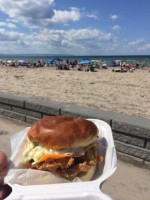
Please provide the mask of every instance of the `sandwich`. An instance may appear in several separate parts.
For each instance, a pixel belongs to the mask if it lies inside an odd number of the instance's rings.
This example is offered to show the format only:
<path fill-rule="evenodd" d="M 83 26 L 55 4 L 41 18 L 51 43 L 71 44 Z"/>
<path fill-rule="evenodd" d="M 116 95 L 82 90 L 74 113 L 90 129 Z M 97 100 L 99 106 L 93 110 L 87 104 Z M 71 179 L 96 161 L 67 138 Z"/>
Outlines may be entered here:
<path fill-rule="evenodd" d="M 98 130 L 96 125 L 91 121 L 79 118 L 75 118 L 67 116 L 48 116 L 37 121 L 30 129 L 27 134 L 27 142 L 26 142 L 22 157 L 21 162 L 24 165 L 28 168 L 39 170 L 49 171 L 54 174 L 65 179 L 72 180 L 76 177 L 80 177 L 83 181 L 87 181 L 91 180 L 95 172 L 97 164 L 103 161 L 103 157 L 98 155 L 98 147 L 96 143 L 98 136 Z"/>

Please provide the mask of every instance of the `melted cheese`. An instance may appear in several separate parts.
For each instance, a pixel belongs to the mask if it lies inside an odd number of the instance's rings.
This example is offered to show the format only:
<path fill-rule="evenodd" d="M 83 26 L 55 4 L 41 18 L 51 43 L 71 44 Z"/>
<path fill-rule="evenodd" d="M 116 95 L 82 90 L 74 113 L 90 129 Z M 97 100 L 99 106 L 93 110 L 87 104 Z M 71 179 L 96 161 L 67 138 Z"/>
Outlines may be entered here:
<path fill-rule="evenodd" d="M 28 142 L 24 152 L 23 151 L 23 156 L 21 162 L 23 164 L 27 162 L 28 162 L 33 159 L 35 161 L 31 164 L 34 164 L 40 161 L 41 162 L 42 157 L 45 160 L 43 157 L 48 158 L 52 157 L 57 159 L 59 157 L 67 157 L 69 155 L 84 155 L 85 153 L 84 149 L 83 147 L 77 148 L 72 148 L 58 151 L 51 149 L 49 149 L 49 150 L 42 146 L 43 145 L 38 144 L 38 146 L 37 146 L 28 139 Z M 50 155 L 48 156 L 44 156 L 46 155 Z"/>
<path fill-rule="evenodd" d="M 60 155 L 49 154 L 45 154 L 47 155 L 42 156 L 38 162 L 39 163 L 49 159 L 58 159 L 68 157 L 72 156 L 71 155 L 67 154 L 66 155 L 64 154 L 65 155 L 58 154 Z"/>

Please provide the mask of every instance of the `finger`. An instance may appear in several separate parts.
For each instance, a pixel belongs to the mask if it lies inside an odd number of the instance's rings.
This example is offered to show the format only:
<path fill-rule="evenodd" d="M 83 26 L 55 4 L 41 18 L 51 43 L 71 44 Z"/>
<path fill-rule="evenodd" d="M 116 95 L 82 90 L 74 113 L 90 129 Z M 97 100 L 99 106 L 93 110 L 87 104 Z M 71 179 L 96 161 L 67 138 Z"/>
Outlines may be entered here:
<path fill-rule="evenodd" d="M 8 196 L 9 196 L 12 191 L 12 188 L 8 185 L 3 185 L 5 186 L 0 186 L 0 200 L 2 200 L 6 198 Z"/>
<path fill-rule="evenodd" d="M 7 174 L 8 167 L 5 167 L 4 169 L 0 171 L 0 184 L 2 182 L 4 178 Z"/>
<path fill-rule="evenodd" d="M 7 157 L 4 152 L 0 151 L 0 184 L 2 182 L 7 173 L 8 166 L 8 162 Z"/>
<path fill-rule="evenodd" d="M 0 171 L 3 170 L 7 165 L 8 167 L 8 162 L 7 157 L 4 152 L 0 151 Z"/>

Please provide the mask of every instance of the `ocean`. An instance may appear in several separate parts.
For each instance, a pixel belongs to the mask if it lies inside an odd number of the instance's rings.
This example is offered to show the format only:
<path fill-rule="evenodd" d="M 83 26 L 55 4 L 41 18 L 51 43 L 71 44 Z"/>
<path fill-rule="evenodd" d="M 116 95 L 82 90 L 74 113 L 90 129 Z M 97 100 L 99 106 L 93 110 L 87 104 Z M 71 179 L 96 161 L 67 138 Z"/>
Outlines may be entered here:
<path fill-rule="evenodd" d="M 150 55 L 127 55 L 121 56 L 123 55 L 111 56 L 96 56 L 84 55 L 80 56 L 70 55 L 45 55 L 41 54 L 35 55 L 18 55 L 14 54 L 16 55 L 0 55 L 0 60 L 6 61 L 8 60 L 12 60 L 16 61 L 21 60 L 36 62 L 40 60 L 42 60 L 46 61 L 51 60 L 55 58 L 59 58 L 65 61 L 66 60 L 72 61 L 76 60 L 79 61 L 83 59 L 97 60 L 106 61 L 114 60 L 131 61 L 135 64 L 138 63 L 144 63 L 145 65 L 150 67 Z"/>

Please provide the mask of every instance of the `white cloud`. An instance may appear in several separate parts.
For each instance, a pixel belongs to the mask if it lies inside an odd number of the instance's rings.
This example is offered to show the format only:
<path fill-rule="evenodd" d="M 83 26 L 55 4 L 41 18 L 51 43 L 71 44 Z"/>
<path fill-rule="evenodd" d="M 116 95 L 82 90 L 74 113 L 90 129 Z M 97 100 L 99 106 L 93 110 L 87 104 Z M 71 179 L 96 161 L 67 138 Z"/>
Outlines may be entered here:
<path fill-rule="evenodd" d="M 16 28 L 16 25 L 11 23 L 0 22 L 0 28 L 2 25 L 2 27 L 15 28 Z"/>
<path fill-rule="evenodd" d="M 116 31 L 120 30 L 120 26 L 118 25 L 116 25 L 111 28 Z"/>
<path fill-rule="evenodd" d="M 17 32 L 9 31 L 4 29 L 0 29 L 0 47 L 2 50 L 4 46 L 7 53 L 9 52 L 18 53 L 16 52 L 22 53 L 26 52 L 31 53 L 63 53 L 61 52 L 72 54 L 99 54 L 102 52 L 103 54 L 112 47 L 115 40 L 111 33 L 107 33 L 95 28 L 95 29 L 86 28 L 84 29 L 79 29 L 57 30 L 52 29 L 53 26 L 59 24 L 68 25 L 73 22 L 79 21 L 83 17 L 93 18 L 96 19 L 97 17 L 96 12 L 89 13 L 84 10 L 74 7 L 64 10 L 56 10 L 54 0 L 0 0 L 0 10 L 9 16 L 6 19 L 7 25 L 11 28 L 18 26 L 16 30 L 20 30 L 20 24 L 28 27 L 26 28 L 32 28 L 29 32 L 24 34 Z M 4 21 L 0 26 L 6 28 L 6 24 Z M 24 31 L 24 29 L 21 30 Z"/>
<path fill-rule="evenodd" d="M 13 23 L 11 22 L 15 23 L 18 23 L 18 20 L 16 19 L 6 19 L 6 22 L 10 23 L 8 22 Z"/>
<path fill-rule="evenodd" d="M 17 32 L 7 31 L 6 30 L 0 31 L 1 34 L 0 35 L 0 43 L 1 49 L 3 45 L 3 47 L 7 48 L 6 52 L 9 53 L 11 48 L 11 52 L 18 53 L 16 52 L 23 53 L 27 52 L 30 53 L 63 53 L 61 52 L 68 54 L 92 54 L 109 53 L 111 47 L 113 47 L 114 39 L 111 34 L 112 33 L 107 33 L 102 31 L 98 29 L 85 29 L 57 30 L 52 30 L 44 29 L 39 32 L 40 33 L 35 32 L 28 35 L 21 34 Z M 15 47 L 17 46 L 18 48 Z"/>
<path fill-rule="evenodd" d="M 0 29 L 0 42 L 7 41 L 5 42 L 17 41 L 25 36 L 23 35 L 25 34 L 21 33 L 12 31 L 10 31 L 4 29 Z"/>
<path fill-rule="evenodd" d="M 128 42 L 127 44 L 123 46 L 125 51 L 127 51 L 127 53 L 133 54 L 137 54 L 135 53 L 139 54 L 139 52 L 144 53 L 144 51 L 147 51 L 147 54 L 149 54 L 150 47 L 150 43 L 147 43 L 147 45 L 145 39 L 141 38 L 139 38 L 133 41 Z M 127 39 L 124 41 L 127 42 Z"/>
<path fill-rule="evenodd" d="M 129 46 L 132 46 L 139 45 L 144 43 L 144 39 L 142 38 L 140 39 L 138 39 L 134 41 L 128 43 Z"/>
<path fill-rule="evenodd" d="M 92 54 L 96 53 L 98 49 L 100 51 L 102 46 L 104 46 L 108 44 L 109 47 L 111 44 L 113 39 L 111 34 L 109 33 L 105 33 L 97 29 L 80 29 L 78 30 L 72 29 L 67 31 L 63 30 L 47 30 L 40 32 L 42 33 L 32 35 L 32 39 L 30 36 L 31 42 L 32 43 L 33 41 L 34 45 L 37 45 L 43 47 L 44 44 L 44 49 L 48 51 L 52 51 L 52 49 L 54 53 L 60 53 L 62 52 L 67 53 L 78 54 L 91 53 L 91 48 L 92 50 Z"/>
<path fill-rule="evenodd" d="M 143 46 L 138 48 L 138 51 L 143 51 L 150 50 L 150 43 L 147 44 L 146 44 Z"/>
<path fill-rule="evenodd" d="M 114 15 L 116 14 L 112 15 L 111 14 L 110 19 L 114 20 L 118 19 L 118 15 Z"/>
<path fill-rule="evenodd" d="M 86 16 L 89 18 L 97 19 L 98 17 L 94 14 L 89 14 L 89 12 Z"/>
<path fill-rule="evenodd" d="M 70 10 L 62 10 L 64 11 L 54 9 L 55 3 L 54 5 L 54 0 L 24 0 L 20 1 L 14 0 L 1 0 L 0 3 L 0 10 L 1 10 L 5 13 L 14 21 L 18 22 L 22 22 L 24 25 L 29 26 L 33 28 L 43 27 L 47 27 L 47 28 L 59 23 L 66 24 L 79 20 L 81 16 L 78 8 L 73 8 L 75 7 L 70 8 Z"/>
<path fill-rule="evenodd" d="M 22 17 L 20 18 L 28 17 L 30 21 L 30 18 L 37 17 L 35 18 L 40 19 L 51 18 L 53 15 L 53 5 L 54 1 L 52 0 L 32 0 L 24 0 L 20 1 L 16 0 L 1 0 L 0 3 L 0 9 L 7 14 L 12 18 Z"/>
<path fill-rule="evenodd" d="M 70 11 L 65 10 L 67 11 L 55 10 L 54 9 L 54 14 L 52 18 L 48 20 L 50 23 L 59 24 L 57 23 L 67 24 L 71 22 L 74 22 L 80 20 L 81 17 L 79 9 L 77 8 L 72 7 Z"/>
<path fill-rule="evenodd" d="M 11 23 L 8 23 L 8 27 L 11 28 L 16 28 L 16 25 Z"/>

